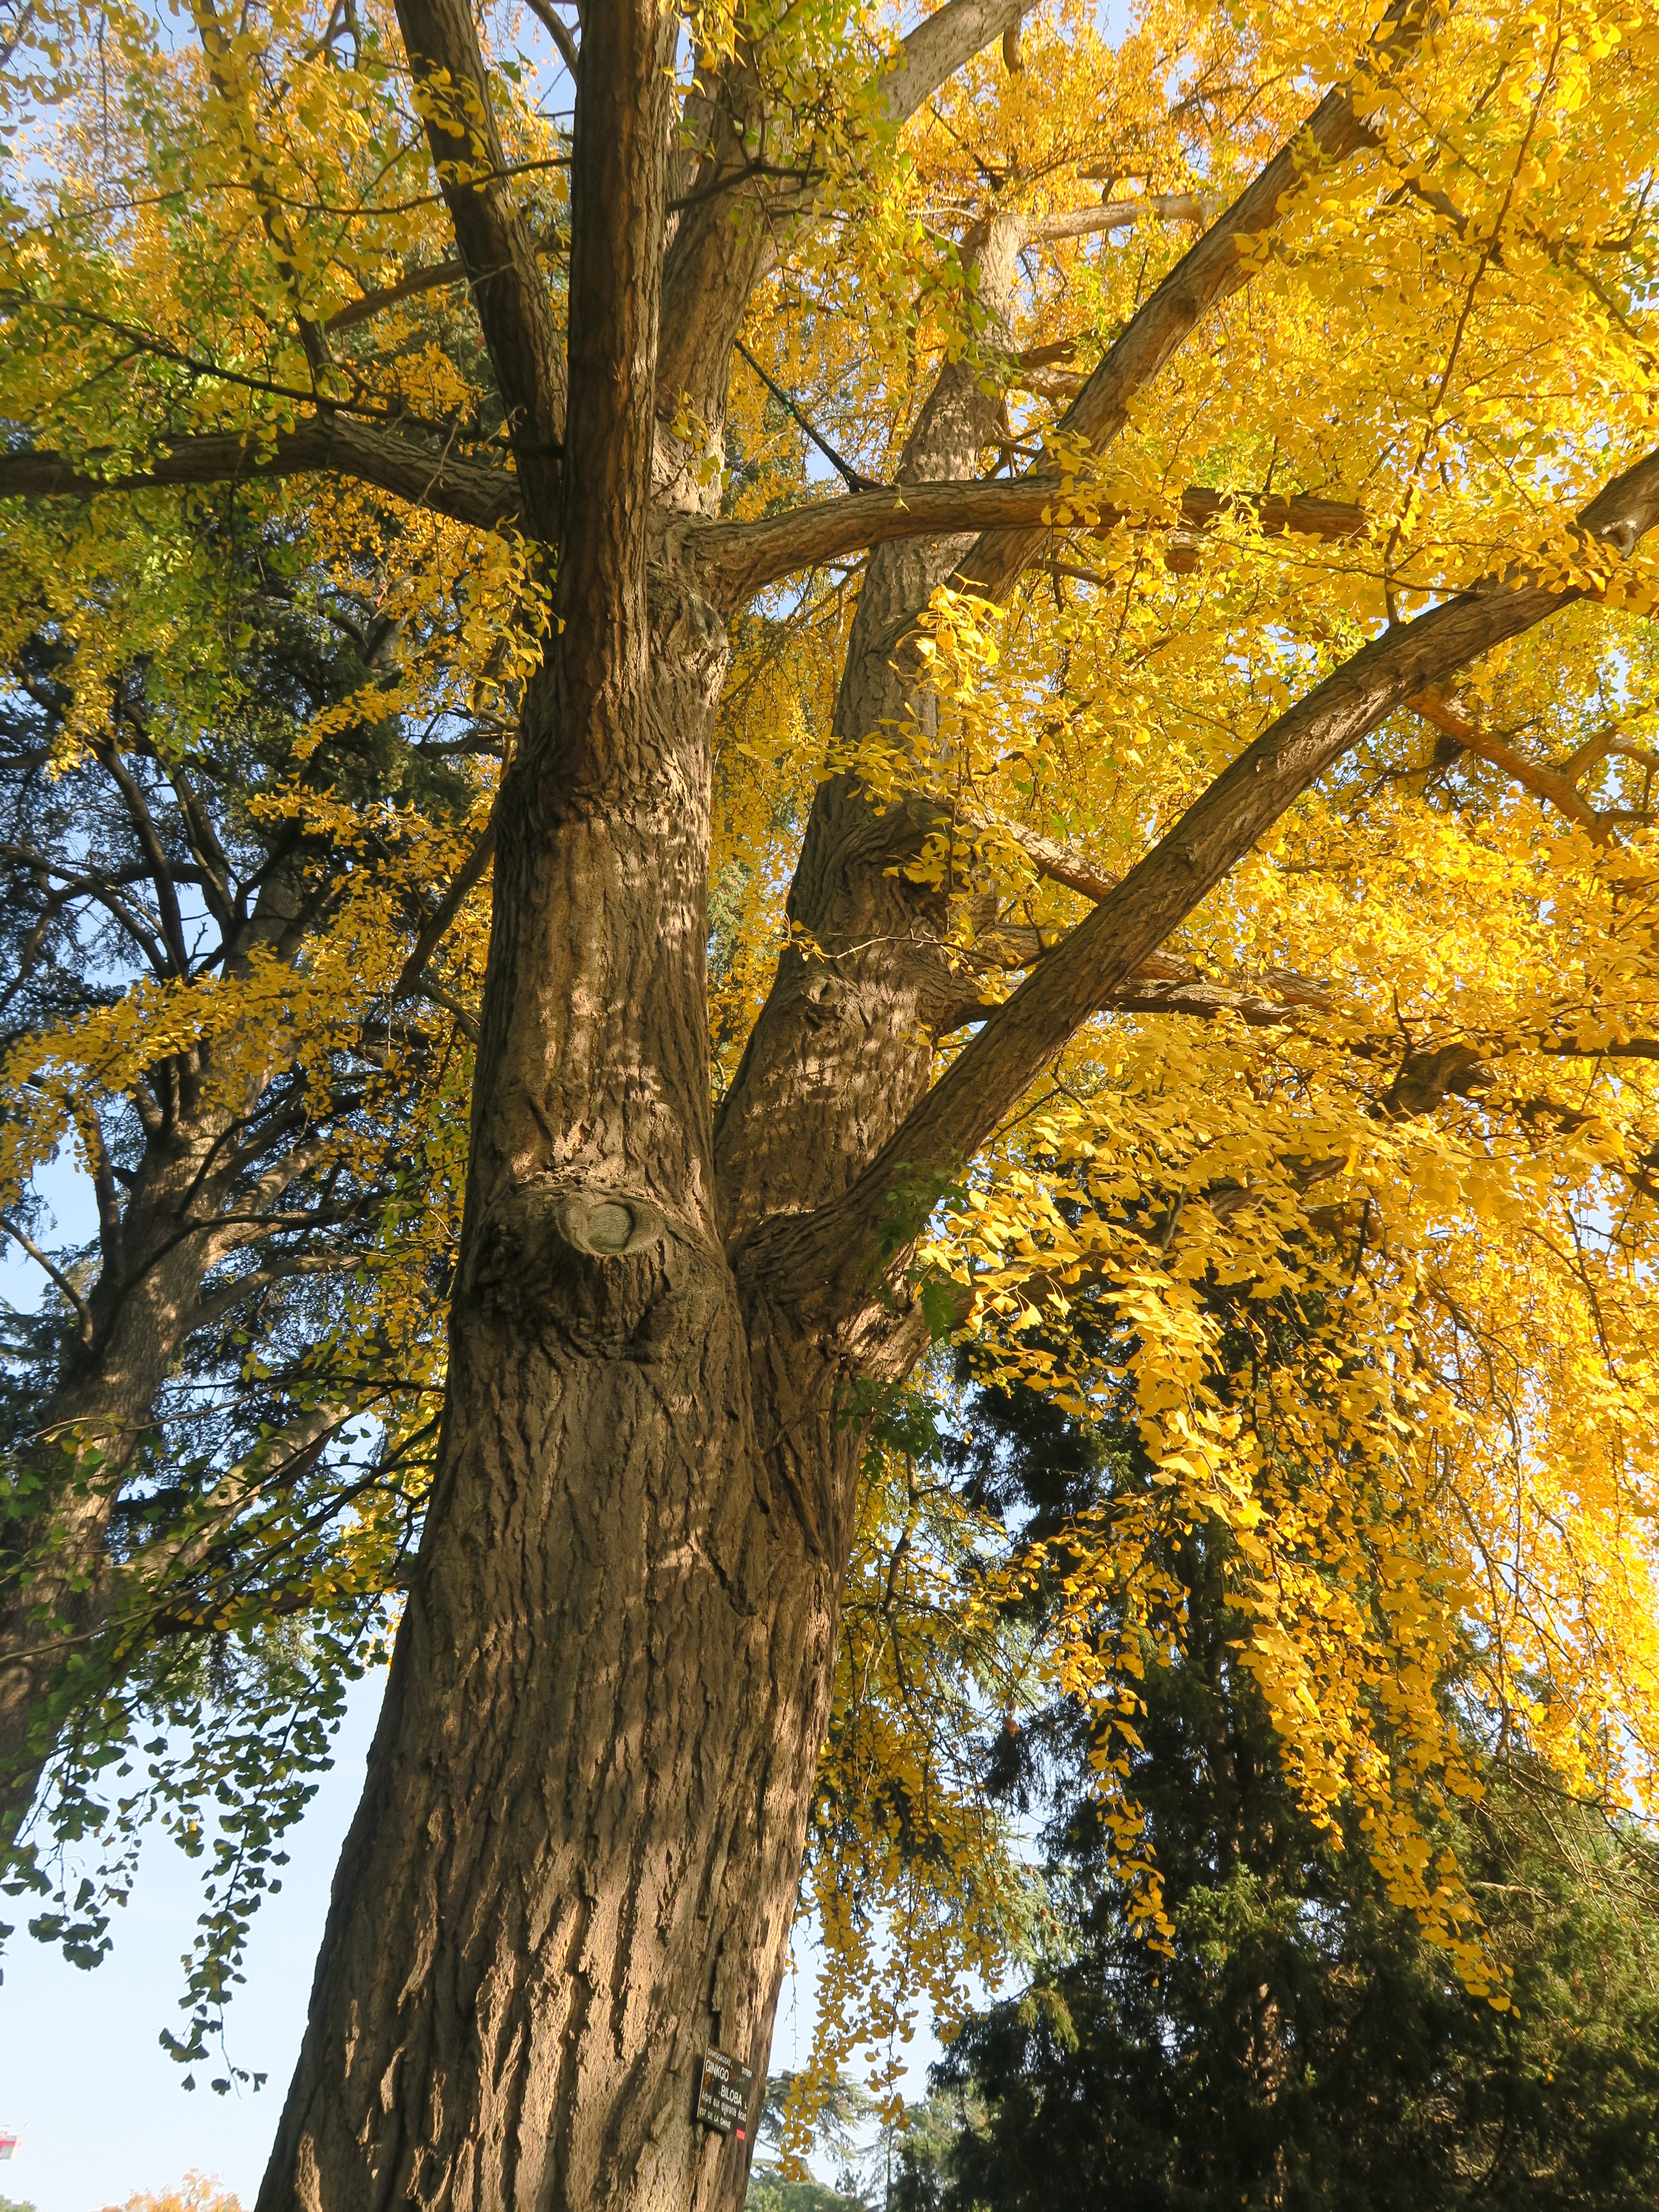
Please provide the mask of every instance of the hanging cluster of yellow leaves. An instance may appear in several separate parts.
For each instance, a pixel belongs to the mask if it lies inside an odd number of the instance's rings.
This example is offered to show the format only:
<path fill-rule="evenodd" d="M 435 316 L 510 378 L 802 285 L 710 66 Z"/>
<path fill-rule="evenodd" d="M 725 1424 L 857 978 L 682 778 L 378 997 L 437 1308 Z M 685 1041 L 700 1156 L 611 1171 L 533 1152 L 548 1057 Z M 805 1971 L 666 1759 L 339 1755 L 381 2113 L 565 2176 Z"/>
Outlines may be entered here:
<path fill-rule="evenodd" d="M 1003 1373 L 1035 1382 L 1083 1417 L 1130 1381 L 1156 1470 L 1149 1492 L 1066 1537 L 1065 1602 L 1040 1649 L 1008 1626 L 1037 1570 L 1008 1533 L 926 1483 L 913 1454 L 872 1449 L 808 1887 L 828 1958 L 827 2057 L 901 2027 L 919 1992 L 948 2012 L 964 1972 L 994 1973 L 1036 1909 L 1012 1839 L 982 1802 L 963 1746 L 986 1713 L 1060 1687 L 1114 1715 L 1132 1743 L 1138 1673 L 1181 1636 L 1158 1540 L 1195 1522 L 1229 1531 L 1254 1675 L 1311 1808 L 1355 1808 L 1390 1892 L 1453 1950 L 1469 1987 L 1506 2002 L 1457 1869 L 1429 1849 L 1434 1806 L 1474 1787 L 1471 1737 L 1522 1744 L 1582 1794 L 1659 1815 L 1659 671 L 1653 557 L 1638 550 L 1615 590 L 1554 521 L 1654 438 L 1659 22 L 1638 0 L 1438 9 L 1369 113 L 1361 157 L 1318 174 L 1260 245 L 1253 276 L 1162 372 L 1102 466 L 1062 449 L 1049 550 L 1006 607 L 938 595 L 926 720 L 865 732 L 831 757 L 828 732 L 860 564 L 814 571 L 736 625 L 715 763 L 709 1014 L 718 1085 L 730 1080 L 788 927 L 792 860 L 819 780 L 856 773 L 878 805 L 932 799 L 938 829 L 912 867 L 949 897 L 949 947 L 988 1006 L 1252 737 L 1382 626 L 1482 579 L 1523 567 L 1589 586 L 1585 599 L 1523 641 L 1488 656 L 1455 697 L 1422 696 L 1327 778 L 1200 909 L 1132 992 L 1082 1032 L 937 1213 L 918 1267 Z M 443 264 L 447 249 L 389 10 L 278 4 L 222 23 L 210 0 L 158 38 L 147 15 L 40 9 L 12 117 L 17 163 L 0 268 L 7 415 L 49 447 L 112 479 L 166 457 L 169 438 L 245 435 L 255 456 L 322 401 L 369 431 L 408 416 L 452 431 L 459 453 L 499 442 L 477 333 Z M 858 475 L 887 483 L 939 362 L 966 357 L 1004 396 L 1003 467 L 1028 456 L 1113 335 L 1375 28 L 1368 8 L 1146 0 L 1127 18 L 1053 0 L 1026 21 L 1013 70 L 994 48 L 888 145 L 857 121 L 838 75 L 890 43 L 881 11 L 712 10 L 695 26 L 712 53 L 735 27 L 771 30 L 781 92 L 826 118 L 811 141 L 842 212 L 785 239 L 732 368 L 726 511 L 754 520 L 805 495 L 822 473 L 802 420 Z M 465 819 L 397 823 L 397 868 L 368 872 L 302 973 L 256 963 L 184 990 L 137 983 L 70 1033 L 31 1037 L 14 1052 L 0 1176 L 16 1190 L 76 1126 L 76 1100 L 210 1030 L 240 1052 L 319 1059 L 374 1016 L 410 936 L 405 893 L 448 883 L 488 813 L 495 760 L 476 754 L 476 805 Z M 336 482 L 249 483 L 235 494 L 317 575 L 373 579 L 405 641 L 375 714 L 486 720 L 532 661 L 542 622 L 534 560 L 511 532 L 465 526 Z M 0 620 L 9 640 L 47 624 L 73 645 L 77 718 L 136 653 L 198 669 L 212 595 L 188 501 L 9 508 Z M 521 206 L 559 289 L 562 143 L 532 25 L 491 12 L 497 117 Z M 362 1342 L 422 1346 L 428 1389 L 438 1372 L 431 1256 L 390 1216 Z M 462 1089 L 386 1065 L 384 1111 L 453 1159 L 464 1140 Z M 1120 1864 L 1155 1941 L 1164 1925 L 1123 1759 L 1102 1752 Z M 294 783 L 257 803 L 305 808 L 343 851 L 378 833 L 362 808 Z M 1066 1334 L 1068 1310 L 1109 1309 L 1122 1364 L 1098 1370 Z M 1006 302 L 988 308 L 975 256 L 994 220 L 1018 248 Z M 452 996 L 476 989 L 484 891 L 447 954 Z"/>

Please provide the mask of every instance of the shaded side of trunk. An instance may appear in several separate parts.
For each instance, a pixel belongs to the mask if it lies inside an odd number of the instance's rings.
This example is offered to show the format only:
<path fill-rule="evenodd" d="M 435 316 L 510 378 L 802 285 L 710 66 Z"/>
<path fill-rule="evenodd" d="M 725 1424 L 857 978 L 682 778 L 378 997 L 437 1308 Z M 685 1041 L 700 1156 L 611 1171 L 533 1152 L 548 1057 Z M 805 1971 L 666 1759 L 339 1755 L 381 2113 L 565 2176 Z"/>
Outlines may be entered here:
<path fill-rule="evenodd" d="M 945 901 L 899 873 L 927 832 L 927 810 L 876 811 L 854 779 L 842 774 L 819 787 L 789 896 L 789 919 L 812 949 L 792 942 L 783 957 L 718 1120 L 716 1152 L 726 1237 L 735 1247 L 770 1216 L 805 1211 L 844 1191 L 927 1089 L 933 1074 L 933 1040 L 964 1020 L 977 994 L 945 953 Z M 915 538 L 878 548 L 871 557 L 854 618 L 832 734 L 847 746 L 909 714 L 926 716 L 933 703 L 893 657 L 893 639 L 951 574 L 968 540 Z M 998 407 L 968 363 L 947 366 L 924 408 L 901 462 L 901 482 L 974 475 L 997 433 Z"/>

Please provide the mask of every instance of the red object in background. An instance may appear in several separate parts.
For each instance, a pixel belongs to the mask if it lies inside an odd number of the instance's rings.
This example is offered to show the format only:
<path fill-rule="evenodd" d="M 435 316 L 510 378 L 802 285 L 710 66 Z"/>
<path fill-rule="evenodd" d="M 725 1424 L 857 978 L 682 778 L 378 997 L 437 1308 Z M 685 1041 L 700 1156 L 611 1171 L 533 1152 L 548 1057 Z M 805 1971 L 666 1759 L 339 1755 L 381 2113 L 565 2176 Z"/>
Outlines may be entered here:
<path fill-rule="evenodd" d="M 0 2161 L 11 2160 L 21 2137 L 16 2133 L 0 2128 Z"/>

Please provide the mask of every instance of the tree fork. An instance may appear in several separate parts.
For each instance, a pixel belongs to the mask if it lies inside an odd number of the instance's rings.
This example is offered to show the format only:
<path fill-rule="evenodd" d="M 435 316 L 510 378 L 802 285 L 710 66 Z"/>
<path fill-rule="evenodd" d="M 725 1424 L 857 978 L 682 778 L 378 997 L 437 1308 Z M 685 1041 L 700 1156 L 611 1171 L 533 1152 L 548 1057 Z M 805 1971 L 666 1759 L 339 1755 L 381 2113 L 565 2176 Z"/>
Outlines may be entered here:
<path fill-rule="evenodd" d="M 925 1334 L 872 1275 L 830 1316 L 760 1266 L 751 1224 L 847 1188 L 927 1080 L 922 1066 L 828 1158 L 810 1111 L 791 1128 L 798 1160 L 762 1165 L 755 1098 L 729 1123 L 718 1212 L 704 999 L 709 731 L 725 653 L 719 616 L 689 575 L 665 562 L 647 578 L 664 211 L 665 40 L 647 0 L 594 6 L 586 18 L 574 127 L 568 405 L 559 483 L 556 639 L 530 691 L 503 799 L 441 1464 L 365 1793 L 337 1881 L 302 2052 L 259 2201 L 260 2212 L 419 2203 L 447 2212 L 709 2208 L 740 2199 L 747 2160 L 693 2121 L 696 2056 L 714 2039 L 754 2069 L 757 2105 L 830 1686 L 862 1435 L 844 1416 L 847 1385 L 902 1376 Z M 679 283 L 705 241 L 721 266 L 699 330 L 720 362 L 670 380 L 715 397 L 750 272 L 733 281 L 732 232 L 690 225 L 674 241 Z M 499 386 L 515 422 L 544 418 L 532 335 L 513 320 L 522 283 L 500 283 L 479 308 Z M 888 624 L 908 625 L 961 541 L 891 557 L 891 599 L 865 619 L 877 689 L 908 679 L 886 668 Z M 404 0 L 399 14 L 417 70 L 459 28 L 447 0 Z M 787 976 L 772 1074 L 811 1012 Z M 1003 24 L 1001 9 L 956 1 L 932 21 Z M 902 1024 L 878 1040 L 866 1074 L 878 1087 Z M 843 831 L 825 820 L 814 849 L 833 873 Z M 466 191 L 431 133 L 447 198 Z"/>

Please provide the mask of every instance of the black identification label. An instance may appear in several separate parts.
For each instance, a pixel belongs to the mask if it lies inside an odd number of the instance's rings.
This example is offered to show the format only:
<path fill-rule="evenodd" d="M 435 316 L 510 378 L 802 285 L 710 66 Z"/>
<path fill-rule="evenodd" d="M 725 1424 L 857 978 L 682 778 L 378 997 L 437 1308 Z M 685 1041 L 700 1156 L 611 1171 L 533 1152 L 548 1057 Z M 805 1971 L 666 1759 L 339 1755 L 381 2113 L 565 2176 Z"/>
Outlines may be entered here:
<path fill-rule="evenodd" d="M 735 2134 L 739 2141 L 745 2141 L 749 2108 L 753 2081 L 752 2072 L 728 2054 L 711 2048 L 702 2054 L 696 2117 L 699 2122 L 723 2134 Z"/>

